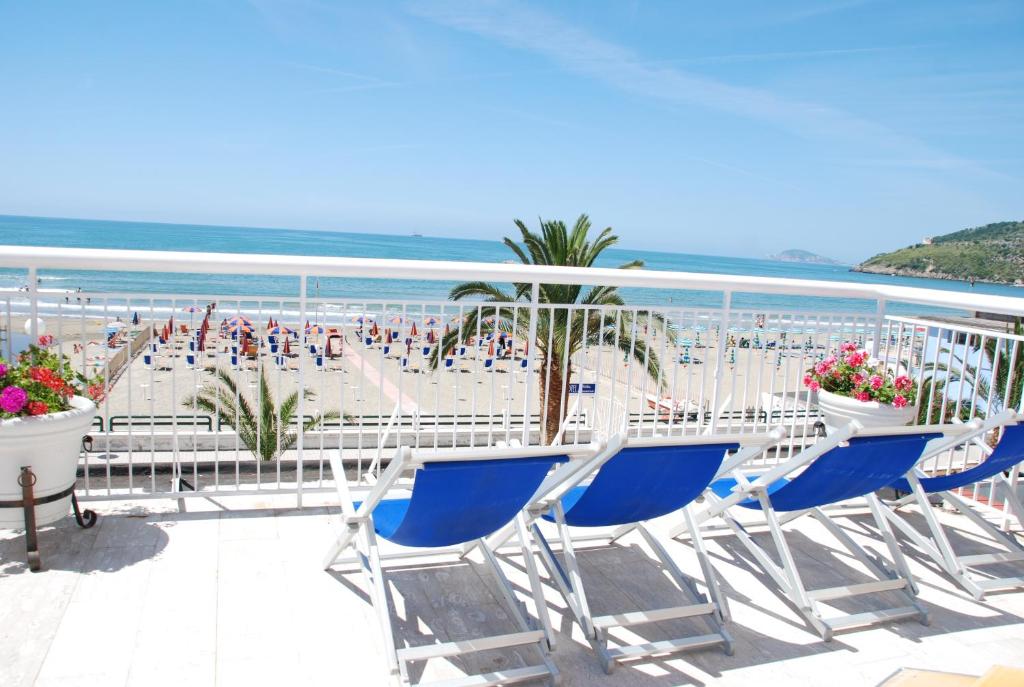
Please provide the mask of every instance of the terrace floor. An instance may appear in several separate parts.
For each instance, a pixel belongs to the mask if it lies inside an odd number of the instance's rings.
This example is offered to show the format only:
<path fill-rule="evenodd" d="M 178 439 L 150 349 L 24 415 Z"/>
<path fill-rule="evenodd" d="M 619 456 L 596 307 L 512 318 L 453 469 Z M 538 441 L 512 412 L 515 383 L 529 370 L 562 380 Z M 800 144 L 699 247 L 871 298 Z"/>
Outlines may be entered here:
<path fill-rule="evenodd" d="M 182 514 L 172 502 L 102 504 L 97 527 L 80 531 L 70 518 L 40 534 L 45 572 L 31 575 L 24 564 L 23 537 L 13 532 L 0 532 L 0 685 L 98 685 L 386 685 L 376 626 L 359 576 L 325 572 L 319 567 L 339 511 L 324 497 L 299 511 L 291 498 L 238 498 L 213 501 L 193 499 Z M 995 594 L 979 604 L 918 558 L 910 560 L 933 618 L 930 627 L 911 622 L 841 634 L 831 643 L 822 642 L 764 582 L 765 578 L 732 537 L 714 537 L 708 542 L 731 602 L 736 650 L 732 658 L 712 650 L 624 665 L 609 677 L 603 674 L 557 595 L 549 589 L 548 606 L 560 640 L 553 657 L 567 687 L 590 685 L 788 684 L 875 685 L 903 666 L 979 674 L 995 663 L 1024 667 L 1024 592 Z M 514 630 L 498 606 L 494 585 L 482 563 L 406 567 L 390 576 L 401 639 L 415 645 L 460 638 L 480 630 L 500 633 Z M 639 537 L 626 537 L 620 545 L 583 551 L 580 556 L 596 614 L 628 610 L 631 602 L 650 608 L 679 604 L 664 572 L 642 550 Z M 825 545 L 820 525 L 803 518 L 789 527 L 798 559 L 810 587 L 835 585 L 837 569 L 859 579 L 849 556 Z M 516 663 L 518 656 L 491 652 L 466 661 L 435 660 L 412 677 L 434 679 Z M 520 593 L 528 587 L 519 557 L 501 555 L 502 562 Z M 688 572 L 696 567 L 686 544 L 667 540 L 668 549 Z M 840 520 L 857 540 L 875 547 L 859 517 Z M 647 639 L 665 638 L 673 628 L 660 625 L 637 630 Z M 943 512 L 944 520 L 963 528 L 962 539 L 971 543 L 969 524 L 961 517 Z M 655 532 L 672 523 L 655 523 Z"/>

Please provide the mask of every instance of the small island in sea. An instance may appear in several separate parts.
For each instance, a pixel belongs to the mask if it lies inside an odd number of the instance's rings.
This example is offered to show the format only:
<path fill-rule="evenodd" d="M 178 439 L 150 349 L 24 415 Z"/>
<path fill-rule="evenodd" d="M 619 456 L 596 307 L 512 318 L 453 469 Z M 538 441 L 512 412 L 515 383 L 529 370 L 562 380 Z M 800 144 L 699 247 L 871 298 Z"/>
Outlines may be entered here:
<path fill-rule="evenodd" d="M 1024 284 L 1024 221 L 1005 221 L 963 230 L 944 235 L 924 238 L 920 243 L 891 252 L 879 254 L 854 267 L 853 271 L 905 276 L 1012 284 Z"/>
<path fill-rule="evenodd" d="M 768 259 L 776 261 L 809 264 L 836 265 L 842 264 L 836 260 L 801 249 L 788 249 L 774 255 L 769 256 Z"/>

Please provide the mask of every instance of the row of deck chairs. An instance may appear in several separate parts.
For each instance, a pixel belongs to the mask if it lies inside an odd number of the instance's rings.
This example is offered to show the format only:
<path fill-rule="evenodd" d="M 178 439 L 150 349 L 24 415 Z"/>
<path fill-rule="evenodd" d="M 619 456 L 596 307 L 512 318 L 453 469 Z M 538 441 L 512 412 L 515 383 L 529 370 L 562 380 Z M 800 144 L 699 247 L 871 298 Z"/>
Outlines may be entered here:
<path fill-rule="evenodd" d="M 781 426 L 767 433 L 663 438 L 611 437 L 607 442 L 569 447 L 458 449 L 438 452 L 400 448 L 384 473 L 360 502 L 352 498 L 337 451 L 330 456 L 342 507 L 342 529 L 323 560 L 327 569 L 362 570 L 381 628 L 391 677 L 410 685 L 410 666 L 422 661 L 502 648 L 533 651 L 536 663 L 474 675 L 444 684 L 493 685 L 540 679 L 555 683 L 559 674 L 548 653 L 556 647 L 539 569 L 542 565 L 606 671 L 629 659 L 714 647 L 733 653 L 728 605 L 702 538 L 702 526 L 722 520 L 801 616 L 826 642 L 838 631 L 911 619 L 927 624 L 929 617 L 892 527 L 978 599 L 989 591 L 1024 586 L 1024 577 L 997 578 L 983 572 L 987 564 L 1024 561 L 1024 548 L 1011 536 L 996 529 L 951 491 L 993 477 L 1012 514 L 1024 524 L 1024 510 L 1006 475 L 1024 460 L 1024 417 L 1009 411 L 965 424 L 865 429 L 855 422 L 775 466 L 753 470 L 750 464 L 787 438 Z M 516 631 L 504 635 L 418 646 L 396 647 L 383 564 L 409 563 L 443 554 L 462 559 L 478 551 L 496 580 Z M 679 589 L 681 605 L 600 616 L 592 614 L 576 551 L 592 542 L 610 543 L 633 533 L 640 535 Z M 807 589 L 788 542 L 785 525 L 801 517 L 815 517 L 875 579 L 822 589 Z M 960 557 L 929 504 L 929 494 L 939 494 L 1002 545 L 1006 552 Z M 1003 431 L 998 445 L 978 465 L 957 474 L 929 478 L 918 470 L 923 461 L 969 442 L 979 442 L 996 428 Z M 831 517 L 826 507 L 853 499 L 864 501 L 889 557 L 868 554 Z M 702 621 L 705 628 L 696 635 L 632 645 L 609 641 L 609 630 L 684 618 Z M 677 517 L 680 524 L 669 535 L 687 540 L 699 564 L 700 579 L 685 575 L 644 522 L 663 516 Z M 522 556 L 534 604 L 534 616 L 520 603 L 494 554 L 510 549 Z M 739 518 L 737 509 L 759 510 L 775 551 L 761 547 Z M 896 599 L 896 604 L 850 614 L 833 612 L 837 599 L 872 596 L 879 602 Z M 919 532 L 899 510 L 912 503 L 922 511 L 928 529 Z M 909 495 L 886 504 L 874 492 L 893 485 Z M 382 555 L 378 537 L 400 547 Z M 547 521 L 556 534 L 548 538 L 540 526 Z M 610 527 L 597 535 L 579 532 Z"/>

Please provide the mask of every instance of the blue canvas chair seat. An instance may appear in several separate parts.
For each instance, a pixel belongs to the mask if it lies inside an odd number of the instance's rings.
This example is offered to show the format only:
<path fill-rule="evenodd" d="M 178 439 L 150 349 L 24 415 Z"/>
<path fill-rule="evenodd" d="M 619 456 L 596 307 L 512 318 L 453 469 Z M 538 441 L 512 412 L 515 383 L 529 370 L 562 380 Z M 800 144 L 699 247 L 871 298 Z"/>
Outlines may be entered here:
<path fill-rule="evenodd" d="M 407 499 L 384 499 L 374 510 L 373 520 L 376 533 L 384 539 L 407 547 L 444 547 L 473 541 L 492 534 L 514 519 L 526 505 L 553 466 L 566 460 L 565 455 L 513 460 L 427 464 L 417 472 L 412 497 Z"/>
<path fill-rule="evenodd" d="M 815 461 L 796 477 L 779 479 L 765 486 L 764 492 L 768 497 L 772 508 L 777 512 L 801 511 L 860 497 L 889 485 L 914 467 L 928 442 L 943 435 L 934 432 L 900 436 L 853 437 L 845 446 L 835 447 Z M 712 484 L 713 492 L 724 499 L 736 488 L 736 478 L 724 478 Z M 761 509 L 759 500 L 749 498 L 734 504 L 744 508 Z"/>
<path fill-rule="evenodd" d="M 700 523 L 720 517 L 811 626 L 828 641 L 835 631 L 912 618 L 927 624 L 929 615 L 917 600 L 917 587 L 874 493 L 908 472 L 921 460 L 931 442 L 938 440 L 949 427 L 899 427 L 866 430 L 854 422 L 776 466 L 755 474 L 740 464 L 722 473 L 708 491 L 710 506 L 696 516 Z M 810 514 L 874 576 L 874 581 L 810 590 L 805 587 L 781 525 Z M 823 507 L 863 497 L 890 553 L 891 567 L 869 555 L 823 511 Z M 882 593 L 891 591 L 905 600 L 905 605 L 857 613 L 829 615 L 821 605 L 831 600 Z M 750 536 L 749 527 L 739 522 L 730 510 L 735 507 L 762 511 L 777 553 L 771 556 Z M 682 534 L 684 530 L 680 525 L 671 534 Z M 778 513 L 787 513 L 783 520 Z"/>
<path fill-rule="evenodd" d="M 518 538 L 535 602 L 543 603 L 541 584 L 523 517 L 524 507 L 560 485 L 569 474 L 606 458 L 599 445 L 576 447 L 535 447 L 515 449 L 454 449 L 449 452 L 400 450 L 363 500 L 352 500 L 338 451 L 328 454 L 343 511 L 343 530 L 330 548 L 324 562 L 325 569 L 340 565 L 362 569 L 379 622 L 391 678 L 410 685 L 408 664 L 441 657 L 452 657 L 491 649 L 516 648 L 535 651 L 540 661 L 533 665 L 504 669 L 443 682 L 447 685 L 498 685 L 533 679 L 557 680 L 557 670 L 546 654 L 553 644 L 553 634 L 546 613 L 537 612 L 542 624 L 539 628 L 529 621 L 515 592 L 483 538 L 511 525 Z M 384 580 L 383 555 L 378 551 L 377 536 L 405 548 L 386 557 L 390 560 L 411 561 L 420 557 L 453 554 L 461 558 L 478 548 L 492 573 L 509 617 L 518 625 L 517 633 L 396 649 L 388 587 Z M 413 477 L 409 496 L 390 496 L 402 477 Z"/>
<path fill-rule="evenodd" d="M 762 454 L 765 445 L 778 442 L 786 435 L 782 429 L 763 435 L 679 437 L 658 439 L 629 439 L 624 447 L 604 463 L 588 483 L 571 486 L 551 503 L 538 504 L 532 514 L 557 526 L 563 560 L 559 560 L 535 522 L 532 530 L 542 561 L 607 673 L 621 660 L 720 646 L 731 655 L 733 643 L 723 624 L 727 616 L 727 608 L 698 529 L 691 529 L 692 541 L 709 595 L 701 593 L 694 579 L 684 574 L 644 524 L 648 520 L 681 511 L 692 524 L 687 506 L 702 494 L 718 473 L 727 455 L 745 444 L 744 457 Z M 640 533 L 686 600 L 686 605 L 593 617 L 576 556 L 576 544 L 593 540 L 607 545 L 634 531 Z M 675 618 L 696 618 L 705 620 L 711 630 L 705 634 L 643 644 L 609 646 L 609 629 L 664 621 Z M 569 528 L 616 527 L 609 535 L 574 537 Z"/>
<path fill-rule="evenodd" d="M 953 440 L 968 446 L 964 450 L 975 447 L 987 456 L 975 466 L 945 475 L 928 476 L 919 469 L 910 471 L 903 477 L 893 482 L 893 486 L 910 495 L 884 508 L 884 515 L 918 550 L 929 557 L 975 598 L 980 600 L 989 592 L 1024 588 L 1024 575 L 996 575 L 989 566 L 1018 564 L 1024 561 L 1024 549 L 1016 538 L 996 528 L 953 490 L 991 480 L 991 494 L 1003 500 L 1005 511 L 1017 517 L 1018 523 L 1024 525 L 1024 510 L 1017 492 L 1016 484 L 1024 454 L 1024 425 L 1016 424 L 1020 418 L 1014 411 L 1005 411 L 985 421 L 977 420 L 961 426 L 962 434 Z M 942 524 L 930 505 L 929 494 L 937 494 L 975 525 L 997 547 L 996 551 L 963 555 L 958 552 L 947 528 Z M 923 532 L 898 512 L 901 507 L 916 505 L 927 527 Z M 981 439 L 992 431 L 1000 428 L 1003 432 L 995 449 L 990 449 Z"/>

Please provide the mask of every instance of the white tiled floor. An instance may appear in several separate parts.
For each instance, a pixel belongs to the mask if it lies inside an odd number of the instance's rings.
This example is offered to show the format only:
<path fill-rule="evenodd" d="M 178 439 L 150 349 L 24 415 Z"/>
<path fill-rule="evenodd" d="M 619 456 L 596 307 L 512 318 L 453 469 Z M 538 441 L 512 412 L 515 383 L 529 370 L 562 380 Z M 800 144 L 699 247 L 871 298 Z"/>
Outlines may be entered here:
<path fill-rule="evenodd" d="M 179 514 L 171 501 L 101 506 L 101 522 L 92 530 L 80 531 L 71 520 L 40 532 L 45 572 L 31 575 L 23 562 L 24 538 L 13 532 L 0 533 L 0 685 L 197 685 L 385 685 L 378 635 L 359 576 L 323 572 L 319 561 L 333 535 L 332 509 L 315 504 L 300 511 L 270 499 L 189 500 L 189 512 Z M 1024 666 L 1024 592 L 997 594 L 978 604 L 921 560 L 911 559 L 933 618 L 929 628 L 913 622 L 843 634 L 824 644 L 770 588 L 735 540 L 718 536 L 708 542 L 731 602 L 736 655 L 707 651 L 621 666 L 612 676 L 604 675 L 552 589 L 546 598 L 561 642 L 552 657 L 561 670 L 564 685 L 875 685 L 902 666 L 979 674 L 995 663 Z M 486 570 L 477 562 L 401 569 L 389 577 L 398 602 L 396 618 L 402 640 L 416 644 L 483 631 L 512 631 Z M 617 612 L 636 602 L 651 608 L 678 604 L 666 576 L 632 537 L 618 545 L 582 552 L 584 573 L 597 613 Z M 835 585 L 837 570 L 858 577 L 847 556 L 822 544 L 821 527 L 801 520 L 791 528 L 799 560 L 811 586 Z M 465 662 L 434 661 L 414 677 L 449 677 L 518 660 L 515 655 L 490 652 Z M 521 559 L 502 556 L 503 565 L 521 592 L 526 588 Z M 696 571 L 690 548 L 678 541 L 666 545 L 685 570 Z M 841 521 L 860 542 L 875 546 L 856 518 Z M 676 628 L 657 626 L 637 630 L 640 637 L 657 639 Z M 963 518 L 943 513 L 948 522 L 967 528 Z"/>

